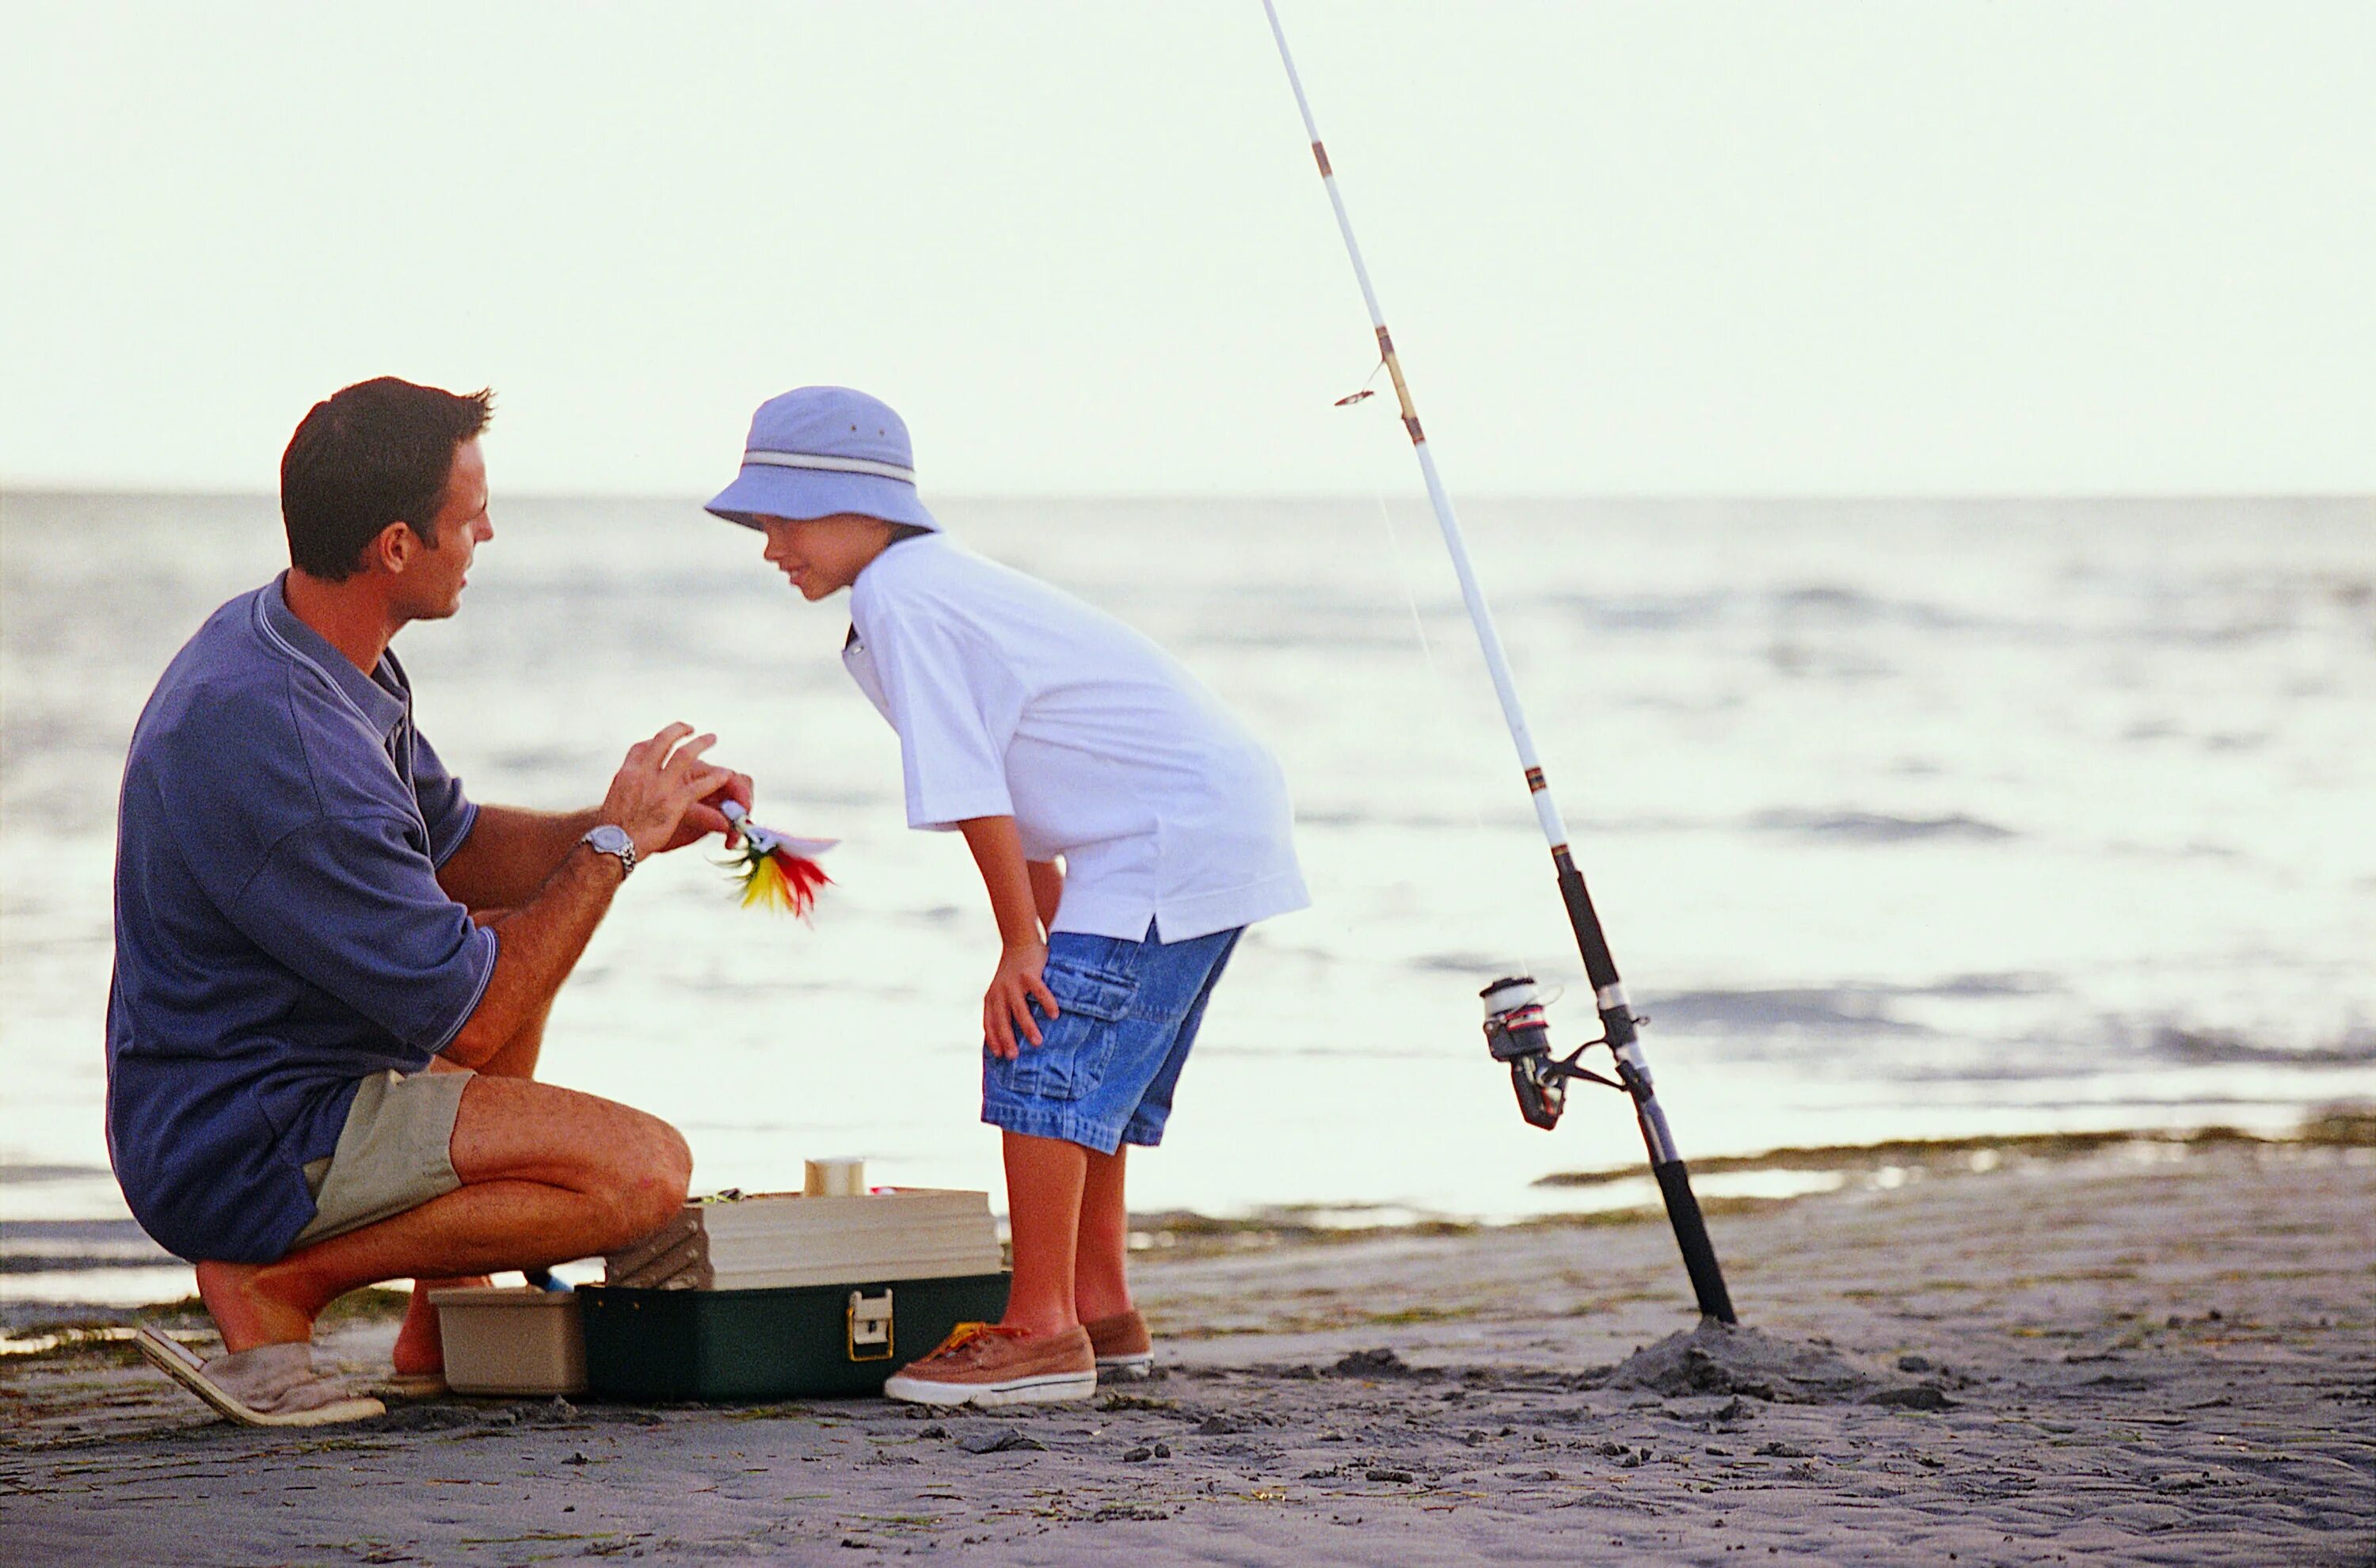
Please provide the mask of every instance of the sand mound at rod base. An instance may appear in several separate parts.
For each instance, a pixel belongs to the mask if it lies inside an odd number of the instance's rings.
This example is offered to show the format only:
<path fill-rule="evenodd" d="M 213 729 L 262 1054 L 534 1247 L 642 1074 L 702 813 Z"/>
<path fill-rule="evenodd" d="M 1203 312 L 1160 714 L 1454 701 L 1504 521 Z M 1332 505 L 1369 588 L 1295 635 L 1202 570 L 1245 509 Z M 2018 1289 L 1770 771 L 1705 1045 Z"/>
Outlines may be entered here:
<path fill-rule="evenodd" d="M 1812 1404 L 1907 1399 L 1909 1387 L 1923 1387 L 1823 1340 L 1794 1340 L 1761 1330 L 1704 1319 L 1697 1327 L 1644 1347 L 1608 1373 L 1605 1387 L 1646 1389 L 1665 1396 L 1738 1395 L 1774 1402 Z"/>

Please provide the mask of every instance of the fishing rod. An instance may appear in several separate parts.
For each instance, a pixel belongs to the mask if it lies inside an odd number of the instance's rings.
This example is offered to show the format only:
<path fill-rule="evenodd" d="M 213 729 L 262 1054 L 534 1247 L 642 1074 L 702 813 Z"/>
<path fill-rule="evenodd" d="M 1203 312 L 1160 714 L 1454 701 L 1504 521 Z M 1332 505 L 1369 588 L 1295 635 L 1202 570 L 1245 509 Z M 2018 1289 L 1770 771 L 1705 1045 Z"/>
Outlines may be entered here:
<path fill-rule="evenodd" d="M 1567 1084 L 1581 1079 L 1620 1088 L 1631 1096 L 1648 1156 L 1703 1315 L 1729 1324 L 1737 1320 L 1684 1164 L 1656 1094 L 1629 1003 L 1582 874 L 1575 866 L 1563 823 L 1548 786 L 1495 625 L 1471 564 L 1451 501 L 1438 472 L 1273 0 L 1262 2 L 1375 334 L 1427 491 L 1503 713 L 1555 869 L 1559 887 L 1594 993 L 1604 1034 L 1563 1057 L 1553 1056 L 1545 1014 L 1530 975 L 1499 978 L 1479 992 L 1486 1010 L 1484 1028 L 1491 1055 L 1509 1066 L 1523 1117 L 1532 1125 L 1550 1131 L 1564 1111 Z M 1612 1079 L 1579 1065 L 1584 1051 L 1600 1044 L 1610 1048 L 1616 1077 Z"/>

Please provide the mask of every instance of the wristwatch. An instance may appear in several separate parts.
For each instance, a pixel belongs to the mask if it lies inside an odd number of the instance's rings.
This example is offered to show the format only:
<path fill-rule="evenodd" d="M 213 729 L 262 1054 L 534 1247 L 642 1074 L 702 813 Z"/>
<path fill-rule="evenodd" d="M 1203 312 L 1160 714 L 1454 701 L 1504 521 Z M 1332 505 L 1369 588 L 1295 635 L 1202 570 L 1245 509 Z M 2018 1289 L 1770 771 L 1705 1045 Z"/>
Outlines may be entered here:
<path fill-rule="evenodd" d="M 612 824 L 600 824 L 583 834 L 580 841 L 600 853 L 615 856 L 621 862 L 623 880 L 636 869 L 637 858 L 632 839 L 624 828 Z"/>

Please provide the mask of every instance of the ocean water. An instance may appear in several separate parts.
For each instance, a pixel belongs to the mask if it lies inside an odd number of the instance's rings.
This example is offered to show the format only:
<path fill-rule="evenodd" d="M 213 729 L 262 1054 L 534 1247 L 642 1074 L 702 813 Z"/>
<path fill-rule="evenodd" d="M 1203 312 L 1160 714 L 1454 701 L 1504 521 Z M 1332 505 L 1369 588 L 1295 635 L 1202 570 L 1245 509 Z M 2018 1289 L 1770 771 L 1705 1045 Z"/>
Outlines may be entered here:
<path fill-rule="evenodd" d="M 2376 1090 L 2376 507 L 2345 501 L 1623 503 L 1473 500 L 1463 512 L 1555 790 L 1646 1032 L 1645 1048 L 1687 1156 L 1891 1137 L 2218 1123 L 2280 1131 L 2311 1107 Z M 1582 1192 L 1531 1185 L 1548 1172 L 1629 1166 L 1642 1151 L 1622 1098 L 1582 1085 L 1555 1134 L 1527 1128 L 1479 1035 L 1478 987 L 1521 965 L 1565 992 L 1554 1033 L 1574 1044 L 1595 1024 L 1525 791 L 1423 503 L 1203 500 L 937 502 L 960 538 L 1119 613 L 1180 654 L 1276 748 L 1292 782 L 1314 909 L 1254 931 L 1216 1000 L 1165 1147 L 1133 1161 L 1137 1207 L 1503 1217 L 1651 1196 L 1647 1182 Z M 978 994 L 996 955 L 992 922 L 960 840 L 903 828 L 895 740 L 838 668 L 843 608 L 802 603 L 758 558 L 759 540 L 679 501 L 502 501 L 459 616 L 402 635 L 422 726 L 478 799 L 559 808 L 595 801 L 626 744 L 679 717 L 722 735 L 715 755 L 756 776 L 761 821 L 843 841 L 814 926 L 737 909 L 722 873 L 695 850 L 648 865 L 625 890 L 552 1014 L 543 1076 L 651 1109 L 687 1132 L 703 1187 L 796 1185 L 804 1157 L 865 1155 L 875 1181 L 999 1188 L 995 1134 L 978 1124 Z M 41 1273 L 31 1257 L 127 1248 L 101 1130 L 113 801 L 128 731 L 159 671 L 211 609 L 281 564 L 269 497 L 0 497 L 0 1207 L 14 1223 L 0 1282 L 11 1297 L 144 1300 L 186 1289 L 186 1270 Z"/>

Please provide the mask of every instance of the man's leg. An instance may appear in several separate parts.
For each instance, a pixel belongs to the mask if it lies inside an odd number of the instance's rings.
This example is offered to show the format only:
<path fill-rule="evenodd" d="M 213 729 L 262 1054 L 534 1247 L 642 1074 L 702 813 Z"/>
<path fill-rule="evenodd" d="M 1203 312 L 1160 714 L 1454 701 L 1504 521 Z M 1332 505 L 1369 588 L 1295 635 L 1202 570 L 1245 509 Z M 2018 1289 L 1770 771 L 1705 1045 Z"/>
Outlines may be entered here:
<path fill-rule="evenodd" d="M 327 1303 L 349 1290 L 391 1278 L 452 1278 L 528 1265 L 545 1265 L 612 1250 L 664 1224 L 683 1202 L 690 1180 L 691 1153 L 676 1131 L 654 1116 L 598 1098 L 517 1078 L 481 1076 L 465 1088 L 449 1147 L 461 1187 L 398 1216 L 317 1243 L 267 1265 L 202 1263 L 197 1269 L 200 1292 L 230 1351 L 310 1338 L 314 1320 Z"/>
<path fill-rule="evenodd" d="M 1034 1335 L 1062 1332 L 1078 1325 L 1074 1308 L 1075 1245 L 1082 1213 L 1083 1185 L 1090 1151 L 1069 1141 L 1004 1131 L 1003 1146 L 1008 1190 L 1014 1263 L 1010 1297 L 1001 1325 Z"/>
<path fill-rule="evenodd" d="M 1128 1145 L 1120 1145 L 1111 1156 L 1087 1149 L 1075 1244 L 1074 1303 L 1078 1322 L 1087 1323 L 1131 1312 L 1133 1301 L 1127 1279 L 1128 1220 L 1124 1186 Z"/>
<path fill-rule="evenodd" d="M 400 1374 L 435 1372 L 443 1370 L 442 1340 L 437 1318 L 429 1295 L 435 1289 L 488 1285 L 491 1281 L 483 1275 L 435 1278 L 417 1278 L 390 1357 L 393 1370 Z M 481 1075 L 532 1079 L 551 1008 L 550 1003 L 531 1015 L 505 1044 L 476 1070 Z M 432 1062 L 429 1072 L 465 1072 L 440 1057 Z"/>

